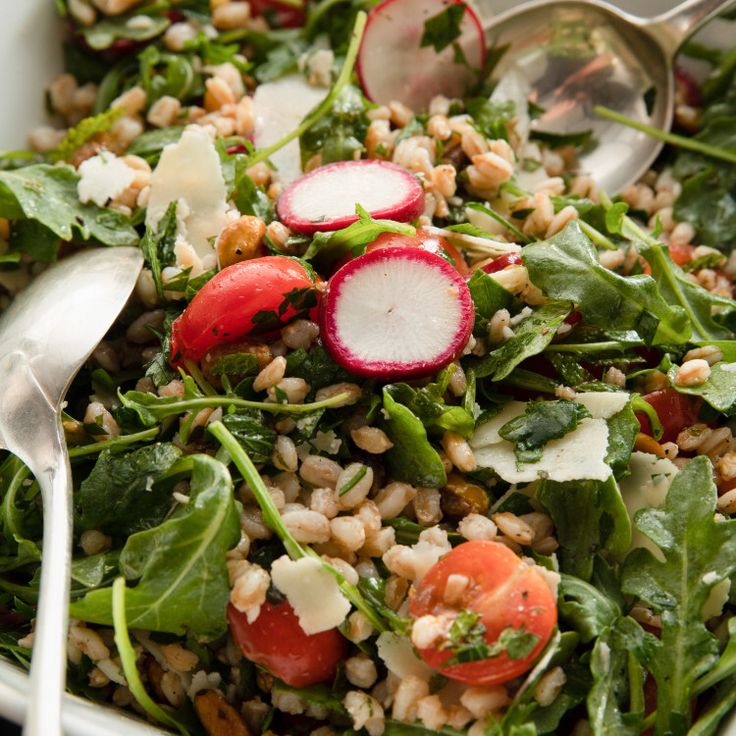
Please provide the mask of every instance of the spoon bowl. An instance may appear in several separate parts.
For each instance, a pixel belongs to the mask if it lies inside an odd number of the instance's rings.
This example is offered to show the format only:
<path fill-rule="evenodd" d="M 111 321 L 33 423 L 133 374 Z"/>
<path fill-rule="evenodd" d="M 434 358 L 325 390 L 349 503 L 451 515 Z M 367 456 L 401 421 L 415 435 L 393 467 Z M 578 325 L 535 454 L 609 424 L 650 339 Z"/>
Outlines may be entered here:
<path fill-rule="evenodd" d="M 42 492 L 44 529 L 39 602 L 35 629 L 29 694 L 24 731 L 25 736 L 61 736 L 60 708 L 65 681 L 66 647 L 71 549 L 71 476 L 60 416 L 63 397 L 72 379 L 112 324 L 130 295 L 142 265 L 141 253 L 135 248 L 109 248 L 85 251 L 64 259 L 48 269 L 17 297 L 0 319 L 0 447 L 15 454 L 26 464 L 38 481 Z"/>
<path fill-rule="evenodd" d="M 486 31 L 488 44 L 499 57 L 490 74 L 490 80 L 503 85 L 503 94 L 514 99 L 521 122 L 534 131 L 566 136 L 572 134 L 585 135 L 588 139 L 579 156 L 580 169 L 591 174 L 599 185 L 612 195 L 634 182 L 647 170 L 662 148 L 662 142 L 646 134 L 601 117 L 594 110 L 599 104 L 638 122 L 664 130 L 671 127 L 675 101 L 674 78 L 674 57 L 684 41 L 720 10 L 733 3 L 729 0 L 688 0 L 667 13 L 648 19 L 633 16 L 601 0 L 534 0 L 487 20 Z M 539 114 L 534 120 L 528 120 L 519 109 L 528 100 Z"/>

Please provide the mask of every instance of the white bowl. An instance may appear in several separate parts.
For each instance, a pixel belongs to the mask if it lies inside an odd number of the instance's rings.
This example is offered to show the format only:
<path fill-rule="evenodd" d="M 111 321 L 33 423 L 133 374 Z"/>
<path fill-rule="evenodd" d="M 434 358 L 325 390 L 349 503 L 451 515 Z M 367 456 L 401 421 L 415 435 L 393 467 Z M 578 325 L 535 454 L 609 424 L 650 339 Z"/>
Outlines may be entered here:
<path fill-rule="evenodd" d="M 3 103 L 0 107 L 0 151 L 26 147 L 27 132 L 33 128 L 49 122 L 46 112 L 44 90 L 62 68 L 61 38 L 64 26 L 58 17 L 53 0 L 0 0 L 0 87 L 3 93 Z M 63 707 L 63 723 L 65 732 L 71 736 L 100 736 L 110 734 L 117 736 L 161 736 L 165 732 L 111 707 L 102 707 L 76 696 L 65 695 Z M 26 673 L 13 664 L 0 658 L 0 715 L 19 723 L 23 720 L 28 683 Z M 727 27 L 710 27 L 707 31 L 707 41 L 724 47 L 732 43 Z M 654 15 L 678 4 L 670 0 L 648 0 L 643 9 L 646 15 Z M 483 6 L 499 12 L 519 4 L 513 0 L 478 0 Z M 615 4 L 632 13 L 642 13 L 641 0 L 620 0 Z M 721 729 L 720 736 L 736 736 L 736 714 Z"/>

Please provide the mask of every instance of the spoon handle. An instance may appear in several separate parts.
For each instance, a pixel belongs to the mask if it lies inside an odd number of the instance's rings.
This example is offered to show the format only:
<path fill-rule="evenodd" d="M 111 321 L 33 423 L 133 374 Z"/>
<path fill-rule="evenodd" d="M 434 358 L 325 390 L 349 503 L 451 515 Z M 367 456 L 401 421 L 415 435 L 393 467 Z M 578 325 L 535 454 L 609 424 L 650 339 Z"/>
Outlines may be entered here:
<path fill-rule="evenodd" d="M 646 25 L 648 31 L 657 38 L 660 44 L 667 53 L 672 60 L 683 43 L 703 25 L 714 17 L 721 11 L 732 5 L 736 5 L 736 0 L 687 0 L 674 8 L 651 19 Z"/>
<path fill-rule="evenodd" d="M 68 607 L 70 584 L 71 506 L 71 475 L 67 450 L 60 428 L 55 420 L 53 464 L 37 473 L 37 478 L 43 495 L 43 545 L 39 600 L 34 639 L 30 679 L 30 693 L 23 732 L 24 736 L 61 736 L 61 703 L 65 685 L 68 620 Z"/>

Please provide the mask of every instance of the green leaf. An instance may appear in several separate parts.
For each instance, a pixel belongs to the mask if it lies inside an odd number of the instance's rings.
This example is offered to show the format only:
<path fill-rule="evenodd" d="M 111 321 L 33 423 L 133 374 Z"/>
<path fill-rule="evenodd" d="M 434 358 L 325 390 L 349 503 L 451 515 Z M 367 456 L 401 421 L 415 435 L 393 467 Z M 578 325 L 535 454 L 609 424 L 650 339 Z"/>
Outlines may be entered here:
<path fill-rule="evenodd" d="M 559 612 L 564 621 L 579 634 L 582 642 L 586 643 L 601 635 L 621 614 L 621 610 L 616 601 L 600 591 L 593 585 L 577 577 L 562 573 L 559 588 Z"/>
<path fill-rule="evenodd" d="M 441 727 L 439 730 L 427 728 L 419 722 L 413 724 L 387 719 L 385 722 L 385 728 L 383 732 L 383 736 L 465 736 L 465 732 L 452 729 L 446 726 Z"/>
<path fill-rule="evenodd" d="M 584 406 L 573 401 L 563 400 L 540 400 L 527 403 L 524 413 L 503 425 L 498 432 L 502 438 L 516 444 L 515 451 L 518 463 L 536 463 L 542 456 L 542 449 L 548 441 L 562 437 L 577 428 L 578 424 L 583 418 L 590 417 L 590 413 Z"/>
<path fill-rule="evenodd" d="M 338 383 L 353 381 L 351 376 L 333 360 L 325 348 L 320 345 L 316 345 L 308 351 L 301 348 L 289 353 L 287 359 L 286 375 L 303 378 L 310 386 L 313 391 Z"/>
<path fill-rule="evenodd" d="M 516 328 L 514 336 L 508 339 L 504 344 L 476 363 L 472 367 L 478 378 L 490 377 L 492 381 L 499 381 L 509 376 L 519 364 L 528 358 L 543 352 L 555 336 L 557 329 L 571 310 L 571 304 L 567 302 L 550 302 L 538 308 Z"/>
<path fill-rule="evenodd" d="M 104 584 L 111 584 L 112 580 L 119 570 L 119 551 L 110 551 L 81 558 L 73 561 L 71 568 L 71 577 L 73 581 L 88 589 L 98 588 Z"/>
<path fill-rule="evenodd" d="M 269 224 L 274 218 L 274 205 L 264 190 L 256 186 L 253 181 L 247 173 L 247 158 L 243 156 L 238 156 L 235 163 L 235 171 L 233 183 L 233 190 L 230 197 L 242 215 L 250 215 L 259 217 Z"/>
<path fill-rule="evenodd" d="M 80 204 L 77 192 L 78 175 L 69 167 L 39 164 L 12 171 L 0 171 L 0 216 L 12 219 L 27 218 L 41 223 L 63 240 L 68 241 L 73 239 L 75 231 L 85 240 L 93 239 L 103 244 L 113 246 L 138 244 L 138 235 L 132 227 L 129 218 L 116 211 L 98 207 L 92 203 Z"/>
<path fill-rule="evenodd" d="M 388 390 L 383 388 L 383 408 L 387 415 L 385 429 L 394 446 L 386 453 L 387 464 L 391 477 L 420 487 L 439 488 L 446 484 L 446 476 L 442 461 L 437 452 L 428 441 L 426 431 L 421 421 L 411 410 L 394 400 Z"/>
<path fill-rule="evenodd" d="M 449 3 L 444 10 L 424 21 L 424 30 L 420 42 L 420 48 L 432 46 L 437 53 L 441 52 L 455 41 L 459 39 L 462 33 L 461 27 L 466 8 L 465 2 Z"/>
<path fill-rule="evenodd" d="M 466 112 L 471 115 L 478 130 L 485 136 L 492 139 L 508 139 L 507 127 L 515 115 L 515 105 L 513 101 L 495 102 L 486 97 L 479 97 L 466 100 Z"/>
<path fill-rule="evenodd" d="M 270 461 L 277 432 L 264 426 L 262 413 L 258 412 L 251 413 L 236 413 L 223 416 L 222 422 L 233 435 L 255 463 L 264 463 Z"/>
<path fill-rule="evenodd" d="M 69 160 L 78 148 L 95 136 L 108 131 L 116 120 L 124 114 L 123 108 L 112 108 L 99 114 L 85 118 L 72 128 L 68 129 L 62 141 L 56 148 L 49 152 L 48 156 L 52 161 Z"/>
<path fill-rule="evenodd" d="M 638 250 L 650 265 L 653 276 L 657 282 L 660 293 L 668 303 L 682 308 L 689 318 L 692 330 L 692 340 L 720 340 L 733 338 L 733 332 L 715 320 L 714 314 L 725 309 L 732 311 L 736 308 L 736 302 L 710 292 L 690 280 L 682 269 L 672 261 L 668 249 L 661 244 L 652 242 L 638 242 Z"/>
<path fill-rule="evenodd" d="M 478 336 L 487 336 L 489 322 L 497 311 L 504 308 L 508 309 L 512 304 L 513 296 L 494 279 L 480 269 L 477 269 L 467 283 L 473 302 L 475 311 L 474 334 Z"/>
<path fill-rule="evenodd" d="M 614 478 L 602 482 L 585 480 L 564 482 L 541 481 L 536 492 L 536 498 L 550 515 L 555 524 L 557 538 L 561 547 L 560 553 L 561 569 L 565 572 L 588 581 L 593 573 L 594 553 L 603 547 L 614 554 L 623 554 L 631 545 L 631 526 L 629 516 Z"/>
<path fill-rule="evenodd" d="M 158 443 L 121 454 L 113 454 L 109 449 L 101 452 L 93 469 L 80 486 L 74 497 L 75 525 L 79 531 L 100 530 L 108 534 L 125 537 L 135 532 L 155 526 L 161 522 L 172 503 L 170 489 L 156 485 L 157 481 L 169 470 L 180 456 L 182 452 L 171 443 Z"/>
<path fill-rule="evenodd" d="M 712 477 L 712 469 L 708 457 L 700 456 L 691 460 L 675 476 L 662 508 L 641 510 L 635 516 L 636 526 L 660 548 L 660 560 L 648 549 L 636 548 L 625 560 L 622 572 L 622 590 L 641 599 L 662 617 L 661 638 L 651 646 L 644 663 L 653 675 L 657 684 L 657 712 L 655 734 L 684 733 L 691 719 L 691 701 L 695 681 L 713 667 L 718 655 L 718 643 L 702 622 L 702 610 L 713 586 L 736 572 L 736 520 L 715 521 L 714 516 L 717 493 Z"/>
<path fill-rule="evenodd" d="M 162 302 L 166 300 L 161 272 L 163 267 L 171 265 L 175 262 L 174 248 L 178 231 L 177 208 L 177 202 L 171 202 L 157 226 L 155 235 L 150 225 L 146 227 L 146 232 L 141 242 L 141 246 L 146 260 L 150 267 L 157 293 Z"/>
<path fill-rule="evenodd" d="M 617 479 L 628 473 L 629 462 L 636 438 L 640 430 L 640 424 L 634 412 L 631 400 L 624 409 L 607 419 L 609 433 L 607 454 L 605 459 Z"/>
<path fill-rule="evenodd" d="M 551 298 L 571 300 L 579 306 L 586 322 L 607 331 L 625 332 L 634 329 L 647 344 L 684 344 L 692 334 L 686 312 L 680 307 L 669 305 L 661 295 L 653 278 L 644 275 L 622 276 L 605 268 L 599 263 L 597 253 L 589 239 L 583 234 L 578 223 L 572 222 L 560 233 L 548 240 L 526 246 L 521 254 L 533 283 Z"/>
<path fill-rule="evenodd" d="M 89 46 L 96 51 L 108 49 L 117 40 L 125 39 L 139 42 L 151 39 L 163 33 L 170 26 L 170 21 L 166 15 L 153 16 L 149 15 L 136 17 L 146 18 L 145 22 L 131 24 L 130 21 L 134 14 L 128 14 L 117 17 L 106 17 L 90 26 L 81 29 L 81 34 Z"/>
<path fill-rule="evenodd" d="M 680 393 L 701 397 L 716 410 L 728 416 L 736 414 L 736 363 L 726 363 L 721 361 L 711 366 L 710 374 L 707 380 L 700 384 L 692 386 L 677 385 L 676 378 L 679 368 L 675 364 L 668 373 L 671 385 Z"/>
<path fill-rule="evenodd" d="M 192 466 L 190 500 L 159 526 L 131 535 L 121 553 L 120 566 L 127 580 L 139 582 L 127 591 L 125 607 L 129 627 L 179 634 L 189 631 L 199 637 L 213 639 L 226 630 L 225 610 L 229 597 L 229 586 L 224 554 L 240 539 L 239 516 L 233 501 L 232 482 L 226 466 L 206 455 L 193 455 L 188 458 Z M 112 588 L 94 590 L 70 606 L 71 615 L 82 620 L 105 625 L 112 625 Z"/>
<path fill-rule="evenodd" d="M 540 141 L 550 148 L 555 149 L 569 146 L 586 149 L 594 145 L 593 133 L 592 129 L 582 131 L 562 134 L 537 130 L 531 130 L 529 137 L 530 139 Z"/>
<path fill-rule="evenodd" d="M 356 208 L 359 219 L 346 228 L 331 232 L 319 232 L 315 234 L 309 247 L 303 256 L 305 260 L 317 259 L 322 265 L 327 265 L 351 253 L 357 255 L 363 252 L 365 246 L 375 240 L 381 233 L 388 232 L 412 236 L 416 235 L 416 229 L 410 225 L 389 220 L 374 220 L 359 203 Z"/>
<path fill-rule="evenodd" d="M 60 241 L 56 234 L 38 221 L 22 219 L 14 223 L 11 230 L 10 246 L 13 251 L 18 251 L 17 256 L 24 252 L 34 260 L 47 263 L 54 262 L 57 258 Z"/>
<path fill-rule="evenodd" d="M 178 142 L 184 130 L 184 126 L 174 126 L 170 127 L 147 131 L 142 134 L 134 140 L 127 150 L 127 154 L 139 156 L 147 161 L 151 166 L 155 166 L 159 159 L 163 148 L 167 145 Z"/>

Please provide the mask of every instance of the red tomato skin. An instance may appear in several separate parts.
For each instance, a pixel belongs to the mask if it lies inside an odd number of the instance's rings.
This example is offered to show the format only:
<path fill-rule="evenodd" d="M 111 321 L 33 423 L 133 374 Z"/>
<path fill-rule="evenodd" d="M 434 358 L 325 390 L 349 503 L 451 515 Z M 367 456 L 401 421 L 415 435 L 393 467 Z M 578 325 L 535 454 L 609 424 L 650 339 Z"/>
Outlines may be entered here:
<path fill-rule="evenodd" d="M 484 272 L 489 274 L 497 272 L 511 266 L 524 264 L 521 255 L 517 253 L 510 253 L 497 258 L 493 261 L 480 267 Z"/>
<path fill-rule="evenodd" d="M 303 687 L 333 680 L 339 663 L 347 656 L 347 642 L 336 628 L 310 635 L 303 631 L 290 604 L 285 601 L 276 605 L 267 602 L 262 605 L 258 618 L 249 625 L 245 614 L 237 610 L 232 604 L 228 604 L 227 615 L 230 629 L 234 639 L 247 659 L 267 668 L 273 675 L 293 687 Z"/>
<path fill-rule="evenodd" d="M 289 5 L 278 2 L 278 0 L 250 0 L 251 11 L 253 16 L 268 15 L 273 14 L 278 22 L 279 26 L 283 28 L 293 28 L 303 26 L 305 21 L 305 12 L 303 7 L 293 7 Z"/>
<path fill-rule="evenodd" d="M 685 428 L 697 423 L 698 419 L 697 412 L 692 400 L 687 396 L 680 393 L 673 388 L 667 388 L 644 395 L 642 398 L 654 408 L 662 424 L 663 434 L 659 441 L 664 442 L 675 441 L 679 433 Z M 648 419 L 645 414 L 637 414 L 642 432 L 654 436 Z"/>
<path fill-rule="evenodd" d="M 692 261 L 692 254 L 696 247 L 694 246 L 676 241 L 671 241 L 668 245 L 669 254 L 673 262 L 681 266 Z"/>
<path fill-rule="evenodd" d="M 442 650 L 432 647 L 418 651 L 426 663 L 449 678 L 473 685 L 490 686 L 505 683 L 528 671 L 550 638 L 557 622 L 556 600 L 544 578 L 531 567 L 522 564 L 520 558 L 502 544 L 489 541 L 471 541 L 458 546 L 430 569 L 420 583 L 410 603 L 410 612 L 413 617 L 444 613 L 465 608 L 479 614 L 486 629 L 486 641 L 493 644 L 506 627 L 522 628 L 536 635 L 540 638 L 527 658 L 514 660 L 505 653 L 491 659 L 445 667 L 441 666 L 453 655 L 449 650 Z M 459 607 L 451 610 L 442 600 L 447 577 L 454 573 L 466 575 L 472 582 Z"/>
<path fill-rule="evenodd" d="M 288 323 L 299 313 L 290 305 L 278 318 L 278 324 L 270 324 L 266 329 L 252 320 L 260 312 L 276 312 L 287 294 L 295 289 L 316 289 L 316 285 L 302 264 L 297 260 L 282 256 L 267 256 L 234 264 L 217 273 L 195 296 L 180 317 L 175 320 L 172 326 L 171 365 L 177 367 L 185 357 L 197 362 L 215 345 L 236 340 L 252 332 L 261 332 Z"/>
<path fill-rule="evenodd" d="M 365 248 L 366 253 L 385 247 L 391 246 L 418 247 L 446 258 L 462 276 L 469 272 L 469 268 L 458 249 L 444 238 L 435 235 L 423 229 L 419 229 L 414 237 L 396 233 L 386 232 L 379 234 L 377 238 Z"/>

